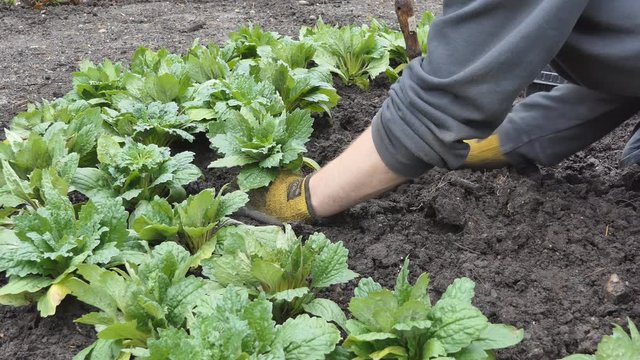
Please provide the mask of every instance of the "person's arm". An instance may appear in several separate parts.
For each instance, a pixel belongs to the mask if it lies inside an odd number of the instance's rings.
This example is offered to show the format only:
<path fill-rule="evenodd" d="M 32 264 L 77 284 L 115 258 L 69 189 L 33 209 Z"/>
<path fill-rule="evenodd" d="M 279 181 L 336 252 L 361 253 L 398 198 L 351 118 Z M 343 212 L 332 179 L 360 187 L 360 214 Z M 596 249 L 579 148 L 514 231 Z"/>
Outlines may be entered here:
<path fill-rule="evenodd" d="M 370 126 L 350 145 L 348 149 L 310 178 L 308 188 L 310 192 L 311 207 L 314 211 L 314 215 L 321 218 L 328 217 L 370 198 L 374 197 L 408 180 L 408 178 L 396 174 L 387 167 L 379 156 L 374 146 Z"/>
<path fill-rule="evenodd" d="M 445 0 L 443 16 L 436 19 L 430 28 L 428 55 L 409 62 L 398 82 L 392 86 L 388 97 L 369 129 L 339 156 L 305 182 L 298 197 L 281 194 L 281 189 L 297 189 L 297 184 L 277 183 L 269 190 L 267 211 L 277 217 L 287 219 L 286 213 L 295 213 L 294 219 L 299 219 L 310 213 L 320 218 L 333 215 L 395 186 L 409 178 L 418 176 L 434 166 L 453 169 L 462 165 L 470 149 L 462 140 L 487 137 L 503 121 L 517 95 L 557 53 L 565 42 L 588 2 L 584 0 L 563 1 L 559 0 Z"/>

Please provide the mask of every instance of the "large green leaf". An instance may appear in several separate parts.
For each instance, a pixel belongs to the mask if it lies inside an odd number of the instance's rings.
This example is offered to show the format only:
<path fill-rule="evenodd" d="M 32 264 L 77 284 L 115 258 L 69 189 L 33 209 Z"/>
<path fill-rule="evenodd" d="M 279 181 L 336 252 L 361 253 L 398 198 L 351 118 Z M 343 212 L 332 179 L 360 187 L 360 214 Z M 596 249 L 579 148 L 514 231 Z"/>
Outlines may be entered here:
<path fill-rule="evenodd" d="M 340 338 L 340 332 L 334 326 L 319 318 L 311 318 L 306 315 L 301 315 L 295 318 L 287 320 L 283 325 L 279 326 L 274 342 L 274 346 L 278 346 L 283 348 L 287 359 L 298 360 L 323 360 L 327 354 L 333 351 Z"/>
<path fill-rule="evenodd" d="M 475 286 L 474 282 L 467 278 L 459 278 L 454 280 L 452 284 L 448 286 L 445 292 L 441 297 L 441 301 L 444 300 L 453 300 L 468 303 L 470 304 L 475 294 L 474 292 Z"/>
<path fill-rule="evenodd" d="M 322 288 L 341 283 L 347 282 L 355 278 L 359 275 L 348 268 L 348 250 L 343 246 L 342 242 L 331 243 L 323 234 L 315 233 L 309 237 L 305 246 L 314 248 L 314 250 L 318 252 L 311 268 L 312 286 L 316 288 Z"/>
<path fill-rule="evenodd" d="M 336 303 L 328 299 L 317 298 L 304 305 L 304 310 L 308 313 L 315 316 L 322 318 L 329 322 L 333 322 L 339 326 L 343 329 L 347 328 L 346 327 L 346 323 L 347 319 L 344 313 Z"/>
<path fill-rule="evenodd" d="M 446 349 L 448 353 L 454 353 L 470 345 L 473 341 L 479 337 L 489 324 L 486 317 L 476 308 L 471 305 L 464 302 L 452 300 L 441 300 L 433 306 L 430 316 L 433 323 L 432 330 L 432 336 L 440 341 Z"/>
<path fill-rule="evenodd" d="M 395 312 L 398 308 L 398 303 L 396 298 L 393 293 L 385 289 L 371 292 L 365 297 L 360 297 L 352 298 L 348 307 L 353 317 L 366 325 L 371 332 L 390 332 L 393 327 L 395 320 L 394 316 Z"/>
<path fill-rule="evenodd" d="M 29 305 L 34 299 L 40 296 L 37 292 L 48 286 L 52 283 L 52 279 L 44 277 L 32 276 L 28 276 L 26 277 L 12 277 L 6 285 L 0 288 L 0 304 L 4 305 L 19 306 Z"/>
<path fill-rule="evenodd" d="M 267 169 L 255 166 L 243 168 L 240 172 L 237 179 L 239 188 L 246 191 L 268 186 L 277 176 L 278 174 L 278 169 Z"/>
<path fill-rule="evenodd" d="M 478 346 L 485 350 L 500 349 L 514 346 L 523 340 L 524 336 L 524 332 L 522 329 L 518 329 L 512 326 L 503 324 L 489 324 L 476 340 L 473 341 L 473 344 Z"/>
<path fill-rule="evenodd" d="M 142 341 L 146 341 L 149 335 L 142 332 L 137 329 L 137 324 L 136 320 L 120 323 L 115 323 L 106 327 L 101 331 L 97 334 L 98 338 L 104 340 L 109 340 L 130 339 Z"/>

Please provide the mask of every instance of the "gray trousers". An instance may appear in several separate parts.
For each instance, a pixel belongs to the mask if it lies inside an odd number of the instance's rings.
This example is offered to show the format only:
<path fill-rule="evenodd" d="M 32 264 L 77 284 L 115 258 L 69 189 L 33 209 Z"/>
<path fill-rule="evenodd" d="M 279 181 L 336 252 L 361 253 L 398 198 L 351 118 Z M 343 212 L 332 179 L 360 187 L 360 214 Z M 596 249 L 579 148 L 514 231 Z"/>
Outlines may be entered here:
<path fill-rule="evenodd" d="M 496 131 L 501 141 L 501 149 L 511 163 L 531 162 L 542 165 L 554 165 L 569 156 L 583 149 L 603 137 L 640 110 L 640 98 L 609 95 L 572 84 L 557 86 L 549 93 L 542 92 L 531 95 L 522 102 L 516 105 Z M 622 161 L 623 165 L 640 164 L 640 133 L 636 132 L 623 152 Z"/>

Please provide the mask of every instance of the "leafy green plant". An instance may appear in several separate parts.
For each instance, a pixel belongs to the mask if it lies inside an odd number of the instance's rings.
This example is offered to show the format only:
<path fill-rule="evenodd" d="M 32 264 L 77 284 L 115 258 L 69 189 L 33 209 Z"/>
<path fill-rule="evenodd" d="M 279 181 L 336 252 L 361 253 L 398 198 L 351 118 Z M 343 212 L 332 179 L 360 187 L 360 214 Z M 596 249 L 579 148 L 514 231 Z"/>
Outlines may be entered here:
<path fill-rule="evenodd" d="M 233 49 L 230 45 L 221 49 L 216 44 L 210 44 L 205 47 L 196 41 L 188 51 L 184 58 L 187 67 L 187 71 L 192 81 L 196 83 L 203 83 L 212 79 L 223 79 L 229 76 L 231 67 L 229 63 L 233 63 Z"/>
<path fill-rule="evenodd" d="M 184 201 L 173 208 L 165 199 L 157 197 L 150 201 L 141 202 L 130 218 L 130 226 L 138 235 L 141 239 L 152 242 L 172 240 L 176 240 L 185 246 L 194 254 L 203 248 L 204 244 L 211 240 L 219 228 L 225 225 L 227 217 L 246 204 L 248 200 L 247 194 L 241 191 L 236 191 L 224 194 L 224 187 L 216 194 L 215 189 L 205 189 L 198 194 L 190 196 Z"/>
<path fill-rule="evenodd" d="M 33 170 L 47 168 L 55 164 L 67 156 L 64 138 L 59 131 L 50 128 L 43 136 L 36 133 L 29 134 L 27 138 L 23 139 L 15 132 L 5 129 L 5 133 L 6 139 L 0 143 L 0 158 L 10 164 L 13 169 L 21 179 L 26 179 Z"/>
<path fill-rule="evenodd" d="M 228 227 L 221 229 L 216 235 L 222 254 L 203 261 L 203 274 L 223 286 L 234 285 L 248 287 L 252 296 L 258 296 L 260 292 L 264 292 L 269 300 L 274 304 L 273 312 L 275 320 L 279 322 L 305 311 L 325 318 L 343 325 L 345 316 L 336 304 L 326 299 L 315 299 L 317 291 L 333 285 L 347 282 L 358 276 L 347 265 L 348 251 L 340 242 L 332 243 L 323 234 L 317 233 L 310 236 L 304 243 L 295 234 L 287 224 L 284 230 L 276 226 L 256 227 L 246 226 Z"/>
<path fill-rule="evenodd" d="M 130 71 L 133 73 L 140 75 L 146 75 L 154 73 L 179 73 L 183 71 L 184 66 L 184 62 L 181 56 L 172 53 L 168 50 L 164 48 L 155 51 L 145 47 L 138 47 L 134 53 L 131 60 Z"/>
<path fill-rule="evenodd" d="M 227 217 L 245 205 L 249 200 L 247 194 L 241 191 L 236 191 L 229 193 L 223 195 L 224 187 L 216 196 L 215 189 L 205 190 L 196 195 L 191 196 L 181 203 L 176 205 L 175 209 L 180 227 L 179 237 L 184 244 L 193 252 L 195 252 L 214 236 L 215 232 L 219 226 L 223 224 Z"/>
<path fill-rule="evenodd" d="M 419 276 L 414 286 L 408 282 L 409 262 L 407 258 L 397 278 L 394 291 L 384 289 L 370 278 L 361 280 L 349 305 L 349 310 L 353 318 L 347 321 L 346 326 L 348 336 L 342 346 L 360 359 L 400 359 L 404 360 L 433 359 L 484 360 L 494 359 L 492 350 L 513 346 L 523 339 L 523 331 L 507 325 L 489 323 L 486 317 L 471 302 L 474 295 L 474 283 L 467 278 L 456 279 L 447 289 L 438 302 L 432 306 L 428 293 L 429 275 L 425 273 Z"/>
<path fill-rule="evenodd" d="M 313 42 L 308 40 L 298 41 L 285 37 L 270 46 L 264 46 L 258 49 L 258 52 L 261 58 L 269 60 L 281 61 L 287 65 L 290 69 L 308 68 L 316 52 L 316 46 Z"/>
<path fill-rule="evenodd" d="M 120 253 L 120 248 L 127 240 L 126 220 L 128 215 L 118 200 L 107 200 L 91 201 L 83 205 L 77 215 L 64 190 L 61 194 L 54 185 L 48 172 L 42 172 L 42 194 L 45 205 L 32 211 L 28 211 L 13 217 L 14 230 L 0 228 L 0 270 L 5 272 L 10 282 L 0 289 L 0 303 L 17 306 L 24 305 L 37 300 L 39 313 L 44 316 L 54 315 L 56 307 L 69 292 L 64 283 L 83 264 L 106 264 L 114 260 Z"/>
<path fill-rule="evenodd" d="M 316 25 L 315 29 L 309 29 L 303 30 L 302 37 L 310 37 L 318 46 L 314 59 L 318 65 L 327 67 L 332 72 L 339 76 L 346 85 L 354 84 L 363 89 L 368 89 L 369 81 L 385 71 L 389 65 L 389 52 L 385 50 L 377 38 L 375 33 L 370 32 L 366 27 L 350 25 L 339 28 L 328 26 L 320 19 Z"/>
<path fill-rule="evenodd" d="M 391 28 L 385 24 L 373 19 L 369 28 L 369 31 L 375 35 L 380 45 L 385 51 L 389 53 L 389 65 L 385 71 L 385 73 L 392 83 L 397 80 L 409 61 L 409 57 L 402 32 Z"/>
<path fill-rule="evenodd" d="M 211 80 L 194 87 L 189 94 L 189 101 L 184 104 L 187 113 L 193 121 L 218 119 L 224 116 L 230 111 L 234 110 L 239 111 L 246 108 L 256 108 L 272 115 L 280 115 L 285 109 L 283 101 L 273 85 L 268 81 L 260 81 L 250 74 L 246 68 L 232 72 L 227 79 Z"/>
<path fill-rule="evenodd" d="M 261 47 L 266 47 L 277 46 L 281 37 L 280 35 L 274 32 L 264 32 L 259 25 L 242 26 L 235 32 L 230 33 L 228 44 L 233 50 L 234 55 L 242 59 L 253 59 L 259 57 L 258 50 Z"/>
<path fill-rule="evenodd" d="M 198 308 L 200 314 L 189 325 L 189 332 L 175 328 L 160 330 L 158 339 L 149 340 L 149 352 L 140 357 L 150 360 L 186 360 L 197 359 L 220 360 L 258 359 L 323 360 L 334 348 L 340 337 L 339 331 L 332 325 L 321 319 L 302 315 L 288 320 L 279 326 L 271 319 L 272 304 L 263 297 L 250 301 L 246 289 L 232 287 L 227 288 L 221 298 L 211 302 L 211 306 Z"/>
<path fill-rule="evenodd" d="M 179 224 L 176 218 L 175 212 L 172 206 L 166 199 L 157 196 L 152 200 L 144 200 L 140 202 L 132 213 L 129 219 L 129 228 L 136 232 L 137 237 L 145 241 L 154 243 L 166 241 L 176 241 L 179 228 Z"/>
<path fill-rule="evenodd" d="M 1 212 L 17 213 L 34 210 L 40 208 L 45 202 L 43 191 L 42 192 L 44 174 L 47 174 L 52 184 L 56 190 L 63 194 L 67 194 L 69 190 L 68 184 L 74 173 L 77 166 L 77 158 L 70 157 L 68 162 L 60 163 L 61 167 L 52 167 L 45 169 L 36 169 L 31 174 L 28 181 L 20 178 L 6 161 L 1 162 L 2 167 L 0 175 L 0 206 L 4 210 Z M 5 226 L 10 227 L 12 222 L 5 222 Z"/>
<path fill-rule="evenodd" d="M 605 336 L 598 345 L 596 353 L 592 355 L 576 354 L 563 358 L 563 360 L 601 360 L 634 359 L 640 358 L 640 334 L 631 319 L 627 319 L 628 322 L 629 334 L 626 333 L 623 328 L 615 324 L 612 335 Z"/>
<path fill-rule="evenodd" d="M 122 147 L 113 137 L 103 136 L 98 140 L 97 151 L 99 163 L 98 168 L 78 168 L 73 178 L 72 184 L 74 188 L 90 198 L 123 198 L 128 208 L 134 208 L 137 203 L 142 200 L 150 200 L 157 196 L 169 197 L 172 201 L 179 201 L 187 197 L 183 186 L 198 179 L 202 175 L 199 169 L 192 163 L 194 154 L 190 152 L 181 152 L 171 157 L 169 148 L 165 148 L 154 145 L 144 145 L 127 139 Z"/>
<path fill-rule="evenodd" d="M 246 108 L 241 111 L 232 110 L 224 113 L 220 119 L 211 123 L 209 129 L 209 136 L 211 143 L 211 147 L 225 157 L 211 163 L 208 167 L 229 167 L 242 166 L 237 180 L 240 189 L 245 190 L 257 189 L 269 185 L 278 175 L 283 168 L 289 171 L 299 171 L 305 160 L 303 154 L 306 150 L 305 145 L 311 135 L 313 121 L 308 111 L 298 109 L 288 113 L 283 113 L 278 117 L 256 108 Z"/>
<path fill-rule="evenodd" d="M 390 65 L 384 72 L 393 83 L 399 78 L 400 74 L 410 59 L 406 49 L 406 46 L 402 32 L 391 28 L 386 24 L 373 19 L 368 29 L 370 33 L 375 34 L 381 47 L 389 53 L 389 59 Z M 417 30 L 418 42 L 421 48 L 423 57 L 427 52 L 427 44 L 428 32 L 431 24 L 434 19 L 434 15 L 430 12 L 426 10 L 423 14 L 420 20 L 417 24 Z"/>
<path fill-rule="evenodd" d="M 165 49 L 154 51 L 140 46 L 133 55 L 131 62 L 131 72 L 125 77 L 124 82 L 128 95 L 138 98 L 141 102 L 148 103 L 156 101 L 162 103 L 177 102 L 181 102 L 192 82 L 189 74 L 187 65 L 182 57 L 176 54 L 171 53 Z"/>
<path fill-rule="evenodd" d="M 10 130 L 14 132 L 23 138 L 26 138 L 32 133 L 43 135 L 50 125 L 55 122 L 71 123 L 80 113 L 90 108 L 91 104 L 84 100 L 75 99 L 73 93 L 51 101 L 43 100 L 42 103 L 28 104 L 26 111 L 18 113 L 11 121 L 9 125 Z"/>
<path fill-rule="evenodd" d="M 390 62 L 399 65 L 403 63 L 406 63 L 410 60 L 406 48 L 406 46 L 402 32 L 390 27 L 385 23 L 372 18 L 369 28 L 368 26 L 370 32 L 376 35 L 382 47 L 389 52 L 389 56 Z"/>
<path fill-rule="evenodd" d="M 272 84 L 282 99 L 285 105 L 286 111 L 292 111 L 296 109 L 308 110 L 313 113 L 318 113 L 325 112 L 330 115 L 331 109 L 335 107 L 340 99 L 335 88 L 333 87 L 330 73 L 322 68 L 314 68 L 310 69 L 302 68 L 295 68 L 292 70 L 288 65 L 283 62 L 262 62 L 260 66 L 260 77 Z"/>
<path fill-rule="evenodd" d="M 87 60 L 83 61 L 80 65 L 79 71 L 73 73 L 73 83 L 74 91 L 80 99 L 86 100 L 93 105 L 108 105 L 110 102 L 110 96 L 124 89 L 124 77 L 126 72 L 121 64 L 117 63 L 113 63 L 108 59 L 97 65 L 92 62 Z"/>
<path fill-rule="evenodd" d="M 96 138 L 101 131 L 100 116 L 96 109 L 89 109 L 78 116 L 76 121 L 69 125 L 58 122 L 52 124 L 43 135 L 32 133 L 25 139 L 20 138 L 18 134 L 5 129 L 6 140 L 0 144 L 0 206 L 6 208 L 14 208 L 24 204 L 28 205 L 33 209 L 39 207 L 43 200 L 40 191 L 43 172 L 47 172 L 56 188 L 66 193 L 69 183 L 72 179 L 80 163 L 89 164 L 94 163 Z"/>
<path fill-rule="evenodd" d="M 149 339 L 157 335 L 158 330 L 171 327 L 178 328 L 184 327 L 193 309 L 199 302 L 204 301 L 215 288 L 214 284 L 204 279 L 186 274 L 194 261 L 188 252 L 176 243 L 168 242 L 159 245 L 137 265 L 126 263 L 127 272 L 118 269 L 108 270 L 95 265 L 83 264 L 78 266 L 78 273 L 86 282 L 76 277 L 69 278 L 64 282 L 71 294 L 83 302 L 96 307 L 99 311 L 89 313 L 76 320 L 76 322 L 96 326 L 98 340 L 78 354 L 74 359 L 123 359 L 119 356 L 122 350 L 133 348 L 145 348 Z"/>
<path fill-rule="evenodd" d="M 16 131 L 5 129 L 6 142 L 0 143 L 0 158 L 9 161 L 19 175 L 23 178 L 35 169 L 43 168 L 54 165 L 56 161 L 75 153 L 79 158 L 78 162 L 85 166 L 92 166 L 96 164 L 96 149 L 98 137 L 106 132 L 103 126 L 102 116 L 99 108 L 93 108 L 89 107 L 72 115 L 73 119 L 66 123 L 60 121 L 56 122 L 41 123 L 38 127 L 42 132 L 26 132 L 20 129 Z"/>
<path fill-rule="evenodd" d="M 200 124 L 191 120 L 188 116 L 181 114 L 178 105 L 173 102 L 167 103 L 153 102 L 146 104 L 126 96 L 121 97 L 114 97 L 114 105 L 117 111 L 111 111 L 112 116 L 108 121 L 121 136 L 130 136 L 136 141 L 145 144 L 154 144 L 160 146 L 168 146 L 177 140 L 185 140 L 190 142 L 194 140 L 194 134 L 204 131 L 204 127 Z"/>

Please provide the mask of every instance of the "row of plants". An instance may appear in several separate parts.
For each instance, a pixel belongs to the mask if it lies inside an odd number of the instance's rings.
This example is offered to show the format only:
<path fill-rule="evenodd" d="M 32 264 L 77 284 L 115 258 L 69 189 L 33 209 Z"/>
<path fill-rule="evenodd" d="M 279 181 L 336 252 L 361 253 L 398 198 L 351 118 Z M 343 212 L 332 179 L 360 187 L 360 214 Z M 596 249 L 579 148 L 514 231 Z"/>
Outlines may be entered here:
<path fill-rule="evenodd" d="M 492 350 L 512 346 L 522 340 L 523 332 L 508 325 L 492 324 L 472 303 L 474 283 L 466 278 L 456 280 L 434 305 L 428 295 L 429 274 L 420 275 L 413 286 L 409 281 L 409 262 L 407 258 L 393 289 L 386 289 L 370 278 L 360 280 L 345 314 L 335 302 L 319 296 L 321 290 L 357 279 L 358 275 L 348 268 L 348 252 L 341 242 L 333 242 L 318 232 L 303 240 L 288 226 L 248 226 L 230 218 L 250 200 L 247 191 L 266 186 L 282 171 L 299 171 L 303 166 L 318 167 L 305 153 L 315 117 L 328 117 L 339 100 L 332 78 L 367 89 L 370 80 L 385 73 L 393 82 L 408 60 L 400 33 L 374 20 L 369 26 L 331 27 L 320 20 L 314 28 L 302 28 L 298 41 L 251 25 L 234 32 L 224 46 L 194 44 L 184 55 L 139 47 L 127 67 L 107 60 L 98 65 L 85 61 L 73 76 L 73 90 L 60 99 L 31 105 L 13 119 L 0 146 L 0 270 L 9 281 L 0 290 L 0 304 L 20 306 L 36 303 L 41 316 L 52 316 L 65 297 L 71 295 L 97 309 L 75 321 L 96 327 L 97 340 L 74 359 L 398 359 L 493 359 Z M 207 189 L 188 195 L 185 186 L 203 177 L 191 151 L 177 152 L 169 146 L 191 142 L 205 131 L 219 158 L 209 165 L 214 168 L 241 167 L 235 191 Z M 427 12 L 420 23 L 425 33 L 432 18 Z"/>

